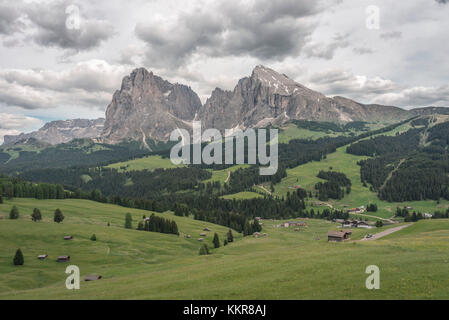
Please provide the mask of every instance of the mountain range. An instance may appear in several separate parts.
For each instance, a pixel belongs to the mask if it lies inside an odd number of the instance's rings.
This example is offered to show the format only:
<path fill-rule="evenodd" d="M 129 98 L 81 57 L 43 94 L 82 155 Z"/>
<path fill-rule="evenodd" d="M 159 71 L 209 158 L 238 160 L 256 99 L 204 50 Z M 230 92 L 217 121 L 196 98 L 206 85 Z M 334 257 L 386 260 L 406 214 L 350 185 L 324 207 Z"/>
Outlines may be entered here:
<path fill-rule="evenodd" d="M 191 129 L 193 119 L 202 122 L 203 128 L 230 129 L 243 129 L 255 127 L 264 127 L 270 124 L 281 125 L 290 120 L 310 120 L 342 123 L 358 121 L 391 123 L 407 119 L 417 115 L 440 113 L 447 113 L 449 109 L 432 107 L 407 110 L 398 107 L 373 104 L 363 104 L 344 97 L 329 97 L 312 90 L 269 68 L 260 65 L 255 67 L 250 76 L 240 79 L 232 91 L 216 88 L 203 105 L 197 94 L 188 86 L 167 81 L 143 68 L 136 69 L 122 80 L 121 88 L 114 93 L 111 102 L 106 109 L 106 119 L 89 120 L 81 119 L 50 122 L 36 132 L 14 136 L 5 136 L 4 146 L 22 142 L 29 138 L 33 138 L 52 144 L 64 143 L 76 138 L 93 138 L 97 141 L 112 144 L 116 144 L 125 141 L 140 141 L 143 147 L 149 148 L 147 140 L 168 141 L 171 132 L 177 128 Z"/>

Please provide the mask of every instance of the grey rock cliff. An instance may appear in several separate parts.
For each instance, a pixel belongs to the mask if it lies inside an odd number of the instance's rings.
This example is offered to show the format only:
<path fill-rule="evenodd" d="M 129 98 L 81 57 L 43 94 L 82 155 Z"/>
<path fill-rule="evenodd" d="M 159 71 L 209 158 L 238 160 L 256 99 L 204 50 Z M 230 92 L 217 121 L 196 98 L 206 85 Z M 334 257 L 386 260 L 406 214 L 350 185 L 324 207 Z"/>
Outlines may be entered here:
<path fill-rule="evenodd" d="M 177 128 L 188 128 L 201 106 L 201 101 L 195 92 L 189 87 L 179 84 L 173 84 L 157 76 L 142 67 L 133 71 L 130 76 L 126 76 L 122 82 L 121 89 L 115 92 L 106 112 L 106 120 L 103 135 L 104 142 L 111 143 L 117 143 L 124 140 L 135 140 L 142 141 L 143 145 L 147 146 L 147 138 L 167 141 L 171 131 Z"/>

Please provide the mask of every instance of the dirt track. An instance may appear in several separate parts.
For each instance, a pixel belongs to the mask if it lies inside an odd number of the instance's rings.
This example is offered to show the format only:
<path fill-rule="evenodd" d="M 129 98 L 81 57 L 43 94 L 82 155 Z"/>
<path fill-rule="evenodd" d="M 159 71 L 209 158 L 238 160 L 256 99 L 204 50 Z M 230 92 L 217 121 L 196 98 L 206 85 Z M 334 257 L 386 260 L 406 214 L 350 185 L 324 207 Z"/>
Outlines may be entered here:
<path fill-rule="evenodd" d="M 359 241 L 367 241 L 379 239 L 390 234 L 398 231 L 411 225 L 412 224 L 407 224 L 409 225 L 404 225 L 392 228 L 389 229 L 378 233 L 373 235 L 371 238 L 364 238 Z"/>

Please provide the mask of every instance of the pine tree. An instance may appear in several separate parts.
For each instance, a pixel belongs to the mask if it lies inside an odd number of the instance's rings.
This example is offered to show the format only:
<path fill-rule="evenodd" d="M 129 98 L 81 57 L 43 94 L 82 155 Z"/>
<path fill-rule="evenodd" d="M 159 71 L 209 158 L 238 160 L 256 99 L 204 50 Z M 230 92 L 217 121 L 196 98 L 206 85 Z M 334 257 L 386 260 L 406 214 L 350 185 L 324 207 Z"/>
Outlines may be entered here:
<path fill-rule="evenodd" d="M 13 261 L 14 265 L 23 265 L 24 263 L 24 258 L 21 250 L 20 248 L 16 251 Z"/>
<path fill-rule="evenodd" d="M 3 198 L 0 194 L 0 204 L 3 204 Z"/>
<path fill-rule="evenodd" d="M 130 229 L 132 228 L 132 217 L 130 213 L 127 213 L 125 217 L 125 228 Z"/>
<path fill-rule="evenodd" d="M 202 255 L 207 255 L 209 254 L 209 250 L 207 244 L 203 244 L 200 248 L 199 254 Z"/>
<path fill-rule="evenodd" d="M 33 211 L 32 215 L 31 213 L 32 221 L 38 221 L 42 220 L 42 216 L 40 210 L 38 208 L 34 208 Z"/>
<path fill-rule="evenodd" d="M 219 238 L 217 233 L 215 233 L 214 236 L 213 240 L 214 248 L 218 248 L 220 247 L 220 243 Z"/>
<path fill-rule="evenodd" d="M 18 219 L 19 217 L 19 211 L 17 207 L 15 206 L 13 206 L 10 212 L 9 217 L 11 219 Z"/>
<path fill-rule="evenodd" d="M 93 234 L 90 239 L 92 241 L 96 241 L 97 239 L 95 234 Z"/>
<path fill-rule="evenodd" d="M 54 215 L 54 222 L 59 223 L 60 223 L 64 220 L 64 216 L 59 208 L 55 210 Z"/>
<path fill-rule="evenodd" d="M 140 230 L 141 231 L 145 229 L 145 226 L 144 221 L 139 221 L 138 225 L 137 230 Z"/>
<path fill-rule="evenodd" d="M 230 228 L 227 234 L 227 242 L 229 243 L 233 242 L 233 236 L 232 231 Z"/>
<path fill-rule="evenodd" d="M 224 241 L 223 245 L 226 246 L 228 243 L 227 239 L 224 239 Z"/>
<path fill-rule="evenodd" d="M 379 221 L 376 221 L 376 227 L 377 227 L 379 228 L 383 226 L 383 222 L 381 220 L 377 220 Z"/>

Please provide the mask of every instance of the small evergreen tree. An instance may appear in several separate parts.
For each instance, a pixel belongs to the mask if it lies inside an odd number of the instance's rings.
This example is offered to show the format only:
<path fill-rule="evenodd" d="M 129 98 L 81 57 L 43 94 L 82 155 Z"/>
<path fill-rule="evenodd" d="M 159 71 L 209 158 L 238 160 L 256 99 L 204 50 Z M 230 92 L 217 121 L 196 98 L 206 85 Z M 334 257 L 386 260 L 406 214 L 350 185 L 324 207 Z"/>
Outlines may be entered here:
<path fill-rule="evenodd" d="M 40 210 L 38 208 L 34 208 L 33 211 L 33 213 L 31 215 L 32 221 L 38 221 L 42 220 L 42 216 Z"/>
<path fill-rule="evenodd" d="M 59 208 L 55 210 L 54 215 L 54 222 L 59 223 L 61 223 L 64 219 L 64 215 L 63 215 L 61 210 Z"/>
<path fill-rule="evenodd" d="M 227 234 L 227 242 L 229 243 L 233 242 L 233 236 L 232 231 L 230 228 Z"/>
<path fill-rule="evenodd" d="M 376 221 L 376 227 L 377 227 L 379 228 L 383 226 L 383 222 L 381 220 L 377 220 L 379 221 Z"/>
<path fill-rule="evenodd" d="M 137 230 L 141 230 L 139 231 L 145 230 L 145 226 L 144 221 L 139 221 L 138 225 Z"/>
<path fill-rule="evenodd" d="M 132 228 L 132 217 L 130 213 L 127 213 L 125 217 L 125 228 L 130 229 Z"/>
<path fill-rule="evenodd" d="M 93 234 L 90 239 L 92 241 L 96 241 L 97 239 L 95 234 Z"/>
<path fill-rule="evenodd" d="M 214 248 L 218 248 L 220 247 L 220 243 L 219 238 L 217 233 L 215 233 L 214 236 L 213 240 Z"/>
<path fill-rule="evenodd" d="M 209 254 L 209 250 L 207 244 L 203 244 L 200 248 L 199 254 L 202 255 L 207 255 Z"/>
<path fill-rule="evenodd" d="M 223 245 L 226 246 L 228 243 L 227 239 L 224 239 L 224 241 Z"/>
<path fill-rule="evenodd" d="M 107 224 L 108 228 L 110 226 L 110 222 L 108 222 Z"/>
<path fill-rule="evenodd" d="M 0 194 L 0 204 L 3 204 L 3 198 Z"/>
<path fill-rule="evenodd" d="M 20 248 L 16 251 L 13 261 L 14 265 L 23 265 L 24 263 L 24 258 L 21 250 Z"/>
<path fill-rule="evenodd" d="M 14 205 L 11 210 L 9 216 L 10 219 L 18 219 L 19 217 L 19 212 L 18 208 Z"/>

